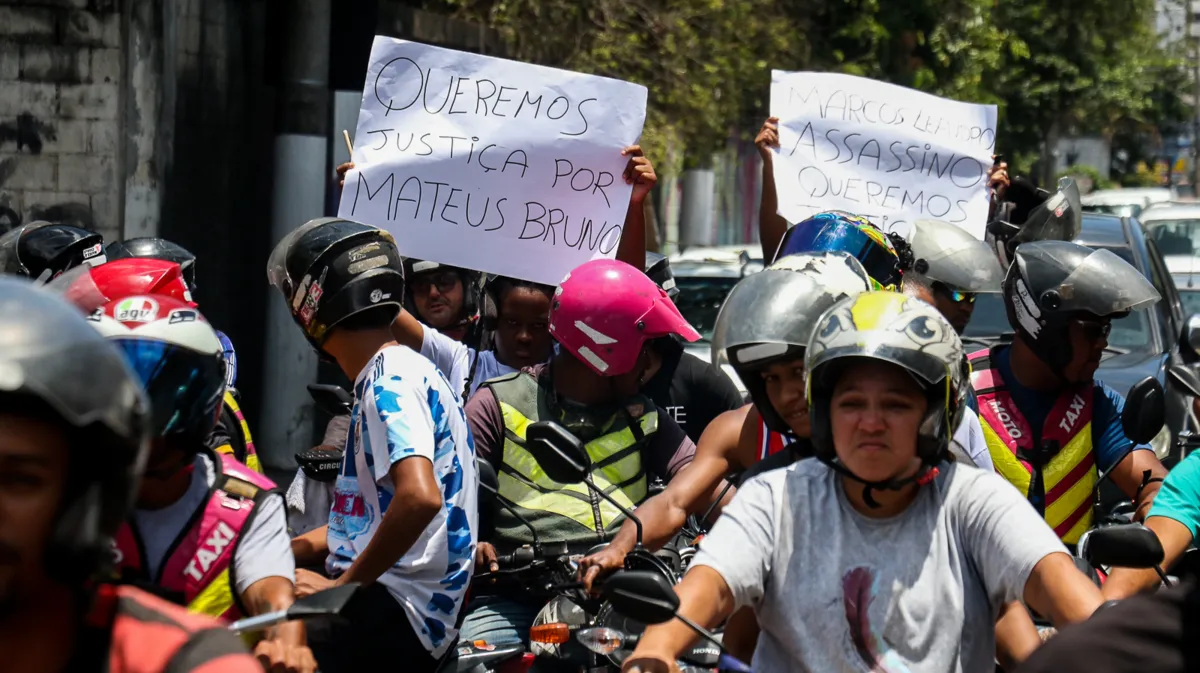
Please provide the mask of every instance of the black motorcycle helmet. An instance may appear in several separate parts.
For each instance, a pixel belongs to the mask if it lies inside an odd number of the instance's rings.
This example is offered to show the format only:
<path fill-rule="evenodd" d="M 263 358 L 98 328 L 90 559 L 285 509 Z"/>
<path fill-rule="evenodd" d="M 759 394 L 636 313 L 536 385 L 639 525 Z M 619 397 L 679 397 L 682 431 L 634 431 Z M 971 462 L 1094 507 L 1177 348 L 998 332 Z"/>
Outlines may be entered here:
<path fill-rule="evenodd" d="M 195 255 L 183 247 L 166 239 L 150 237 L 139 237 L 110 243 L 105 250 L 108 261 L 112 261 L 126 258 L 147 258 L 158 259 L 173 262 L 180 265 L 183 277 L 191 292 L 196 293 L 195 272 Z"/>
<path fill-rule="evenodd" d="M 105 262 L 102 236 L 95 232 L 69 225 L 35 221 L 9 231 L 0 237 L 0 272 L 14 275 L 25 276 L 44 282 L 54 278 L 71 268 L 86 264 L 100 264 Z"/>
<path fill-rule="evenodd" d="M 646 267 L 645 272 L 659 287 L 665 291 L 670 299 L 674 301 L 680 291 L 677 285 L 670 265 L 669 258 L 659 253 L 648 251 L 645 254 Z"/>
<path fill-rule="evenodd" d="M 463 286 L 464 300 L 460 324 L 474 319 L 478 313 L 483 282 L 482 275 L 474 271 L 430 261 L 404 258 L 404 273 L 407 281 L 404 297 L 404 309 L 413 314 L 418 316 L 411 289 L 414 279 L 421 275 L 435 272 L 448 270 L 458 274 Z"/>
<path fill-rule="evenodd" d="M 1013 262 L 1005 279 L 1003 297 L 1009 322 L 1039 358 L 1060 374 L 1072 359 L 1071 343 L 1065 337 L 1068 322 L 1073 319 L 1120 318 L 1134 310 L 1150 306 L 1160 298 L 1159 294 L 1139 271 L 1109 250 L 1092 248 L 1066 241 L 1037 241 L 1023 244 L 1016 248 Z"/>
<path fill-rule="evenodd" d="M 1007 268 L 1012 261 L 1016 248 L 1023 243 L 1048 240 L 1071 241 L 1079 235 L 1082 227 L 1082 205 L 1077 185 L 1071 178 L 1065 177 L 1059 180 L 1057 192 L 1052 195 L 1021 178 L 1015 179 L 1006 192 L 995 216 L 987 226 L 985 236 L 986 242 L 995 252 L 1002 265 Z"/>
<path fill-rule="evenodd" d="M 392 319 L 400 313 L 405 288 L 403 264 L 392 235 L 375 227 L 339 218 L 318 218 L 310 221 L 286 236 L 277 244 L 268 261 L 267 270 L 269 280 L 283 295 L 295 322 L 299 325 L 312 345 L 320 352 L 330 330 L 350 317 L 367 310 L 383 307 L 392 308 Z"/>
<path fill-rule="evenodd" d="M 109 541 L 126 517 L 132 505 L 148 451 L 148 404 L 137 379 L 118 350 L 97 332 L 74 305 L 24 279 L 0 278 L 0 376 L 0 408 L 47 417 L 56 425 L 71 432 L 68 481 L 65 496 L 46 557 L 51 574 L 60 581 L 74 584 L 98 575 L 110 559 Z"/>

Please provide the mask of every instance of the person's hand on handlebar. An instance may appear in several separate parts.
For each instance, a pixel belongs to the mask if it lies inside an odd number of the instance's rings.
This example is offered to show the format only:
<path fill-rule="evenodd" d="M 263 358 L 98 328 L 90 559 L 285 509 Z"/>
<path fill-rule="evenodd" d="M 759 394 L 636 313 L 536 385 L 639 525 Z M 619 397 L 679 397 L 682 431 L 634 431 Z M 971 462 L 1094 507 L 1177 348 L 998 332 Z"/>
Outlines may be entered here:
<path fill-rule="evenodd" d="M 495 573 L 500 569 L 496 550 L 492 543 L 483 542 L 479 542 L 476 547 L 475 558 L 475 572 L 489 571 Z"/>
<path fill-rule="evenodd" d="M 594 582 L 603 574 L 611 573 L 624 567 L 625 552 L 614 545 L 610 544 L 598 552 L 583 558 L 579 561 L 579 576 L 587 592 L 592 592 Z"/>

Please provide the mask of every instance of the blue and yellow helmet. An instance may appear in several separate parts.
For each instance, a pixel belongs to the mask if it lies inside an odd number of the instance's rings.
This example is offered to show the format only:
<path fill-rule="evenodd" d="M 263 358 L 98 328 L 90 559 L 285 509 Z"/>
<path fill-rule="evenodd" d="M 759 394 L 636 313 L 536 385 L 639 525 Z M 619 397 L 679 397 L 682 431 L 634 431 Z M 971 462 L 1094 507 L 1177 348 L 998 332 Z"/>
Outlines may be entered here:
<path fill-rule="evenodd" d="M 864 217 L 840 211 L 829 211 L 819 213 L 792 226 L 786 233 L 772 262 L 794 254 L 840 251 L 850 254 L 861 262 L 871 279 L 875 290 L 892 289 L 899 287 L 901 272 L 900 258 L 894 246 L 885 233 Z"/>

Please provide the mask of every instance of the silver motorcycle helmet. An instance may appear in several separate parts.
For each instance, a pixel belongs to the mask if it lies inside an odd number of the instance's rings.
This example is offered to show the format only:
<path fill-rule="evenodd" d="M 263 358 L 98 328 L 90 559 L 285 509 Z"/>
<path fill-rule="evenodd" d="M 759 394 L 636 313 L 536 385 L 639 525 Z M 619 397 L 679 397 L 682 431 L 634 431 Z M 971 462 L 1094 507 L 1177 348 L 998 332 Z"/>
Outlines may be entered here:
<path fill-rule="evenodd" d="M 924 219 L 915 221 L 909 240 L 914 257 L 915 271 L 954 290 L 971 293 L 1001 291 L 1005 273 L 996 256 L 986 243 L 974 237 L 959 226 L 939 220 Z"/>
<path fill-rule="evenodd" d="M 861 263 L 850 254 L 839 252 L 804 253 L 785 257 L 763 271 L 742 279 L 732 290 L 722 306 L 714 325 L 711 356 L 713 362 L 727 361 L 733 367 L 749 393 L 756 408 L 769 428 L 778 432 L 791 432 L 790 427 L 770 402 L 761 373 L 764 367 L 780 361 L 801 360 L 818 320 L 823 312 L 842 299 L 871 290 L 871 280 Z"/>

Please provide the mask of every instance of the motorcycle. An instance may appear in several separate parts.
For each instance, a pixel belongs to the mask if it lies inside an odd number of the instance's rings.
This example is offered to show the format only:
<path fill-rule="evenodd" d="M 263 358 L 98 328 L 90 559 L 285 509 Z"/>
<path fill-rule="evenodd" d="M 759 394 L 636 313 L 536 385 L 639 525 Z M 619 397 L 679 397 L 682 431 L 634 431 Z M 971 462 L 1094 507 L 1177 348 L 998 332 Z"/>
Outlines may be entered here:
<path fill-rule="evenodd" d="M 531 631 L 531 649 L 541 657 L 549 657 L 587 671 L 619 670 L 620 664 L 632 650 L 626 645 L 632 645 L 648 623 L 620 611 L 614 606 L 611 592 L 604 591 L 599 599 L 585 593 L 577 580 L 578 566 L 574 558 L 559 556 L 556 562 L 556 584 L 543 582 L 540 586 L 558 593 L 539 614 Z M 636 542 L 633 550 L 626 555 L 623 572 L 638 572 L 653 576 L 669 588 L 679 580 L 695 550 L 686 533 L 655 554 L 644 547 L 642 523 L 634 514 L 593 483 L 591 461 L 582 441 L 554 422 L 541 421 L 530 425 L 526 432 L 527 448 L 551 480 L 565 484 L 582 483 L 597 497 L 605 499 L 624 514 L 635 526 Z M 684 671 L 712 671 L 719 662 L 719 651 L 704 643 L 680 658 L 679 665 Z M 538 542 L 530 553 L 536 558 L 548 555 Z M 515 512 L 501 498 L 497 502 L 515 516 Z M 588 551 L 589 555 L 603 548 L 603 544 Z"/>

